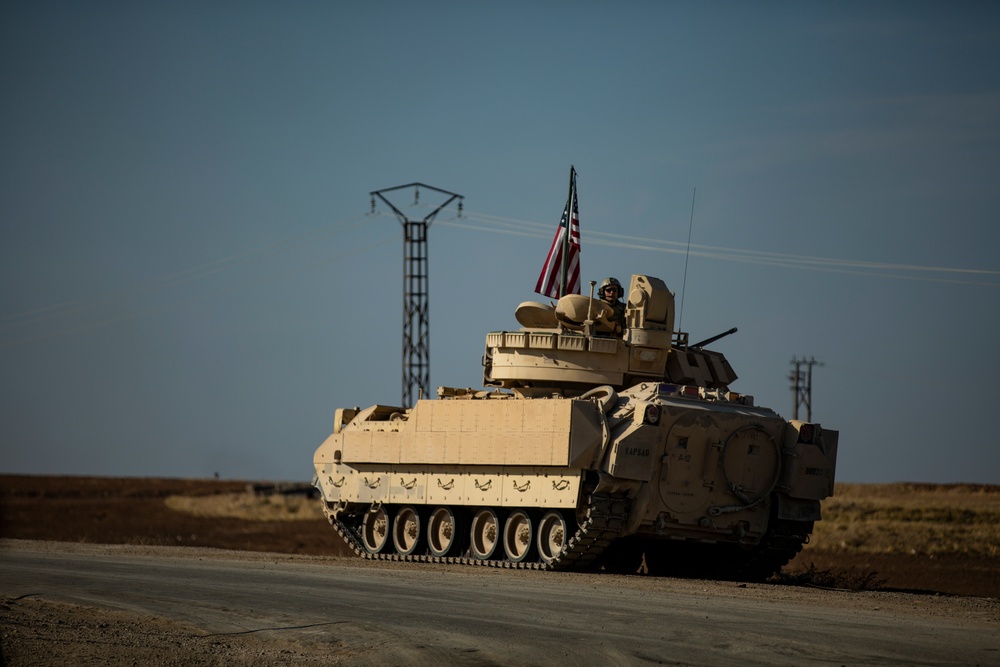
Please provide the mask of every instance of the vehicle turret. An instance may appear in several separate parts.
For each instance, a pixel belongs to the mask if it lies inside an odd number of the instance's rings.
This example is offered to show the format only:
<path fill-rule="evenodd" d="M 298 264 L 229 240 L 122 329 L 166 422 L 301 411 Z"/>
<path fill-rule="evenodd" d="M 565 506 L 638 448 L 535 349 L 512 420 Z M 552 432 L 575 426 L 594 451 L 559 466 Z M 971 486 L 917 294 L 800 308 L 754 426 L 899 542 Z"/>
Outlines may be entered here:
<path fill-rule="evenodd" d="M 500 331 L 487 334 L 484 358 L 484 386 L 507 387 L 525 395 L 559 391 L 564 397 L 578 394 L 595 385 L 609 385 L 618 390 L 642 381 L 658 381 L 715 389 L 725 388 L 738 378 L 723 354 L 688 345 L 688 334 L 674 330 L 674 296 L 660 279 L 642 275 L 632 275 L 626 301 L 626 328 L 622 335 L 615 335 L 609 318 L 611 309 L 605 302 L 581 295 L 565 295 L 555 305 L 524 301 L 514 313 L 522 328 L 517 331 Z"/>

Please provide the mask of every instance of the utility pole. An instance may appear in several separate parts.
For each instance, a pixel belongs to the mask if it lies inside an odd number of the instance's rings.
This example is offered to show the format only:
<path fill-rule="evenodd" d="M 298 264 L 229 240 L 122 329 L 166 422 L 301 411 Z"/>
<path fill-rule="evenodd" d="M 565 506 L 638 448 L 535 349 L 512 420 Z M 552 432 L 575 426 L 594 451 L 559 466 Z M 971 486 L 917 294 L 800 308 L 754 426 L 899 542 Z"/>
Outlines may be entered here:
<path fill-rule="evenodd" d="M 427 233 L 430 225 L 439 211 L 458 198 L 458 213 L 461 217 L 463 196 L 420 183 L 412 183 L 371 192 L 371 207 L 374 214 L 376 196 L 385 203 L 396 215 L 403 229 L 404 241 L 403 268 L 403 331 L 402 354 L 402 407 L 412 407 L 414 388 L 419 390 L 418 398 L 429 393 L 429 311 Z M 383 194 L 407 188 L 414 188 L 414 205 L 419 203 L 420 187 L 447 196 L 446 200 L 420 221 L 411 220 L 386 198 Z"/>
<path fill-rule="evenodd" d="M 811 407 L 812 381 L 812 366 L 824 366 L 824 364 L 812 358 L 808 359 L 793 357 L 791 362 L 795 369 L 788 377 L 792 381 L 793 401 L 793 419 L 799 420 L 799 405 L 806 405 L 806 422 L 812 422 Z M 801 369 L 804 365 L 806 368 L 805 377 Z"/>

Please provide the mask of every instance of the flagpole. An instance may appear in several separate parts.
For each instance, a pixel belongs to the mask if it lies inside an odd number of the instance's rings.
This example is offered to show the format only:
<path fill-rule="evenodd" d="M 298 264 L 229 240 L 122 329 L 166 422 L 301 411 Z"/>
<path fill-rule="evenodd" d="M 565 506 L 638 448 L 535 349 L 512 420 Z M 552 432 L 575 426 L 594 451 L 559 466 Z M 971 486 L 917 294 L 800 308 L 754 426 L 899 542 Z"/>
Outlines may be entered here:
<path fill-rule="evenodd" d="M 572 164 L 569 183 L 569 193 L 567 203 L 567 223 L 563 241 L 561 271 L 561 278 L 559 294 L 560 298 L 566 294 L 570 239 L 572 224 L 573 209 L 574 177 L 575 170 Z"/>

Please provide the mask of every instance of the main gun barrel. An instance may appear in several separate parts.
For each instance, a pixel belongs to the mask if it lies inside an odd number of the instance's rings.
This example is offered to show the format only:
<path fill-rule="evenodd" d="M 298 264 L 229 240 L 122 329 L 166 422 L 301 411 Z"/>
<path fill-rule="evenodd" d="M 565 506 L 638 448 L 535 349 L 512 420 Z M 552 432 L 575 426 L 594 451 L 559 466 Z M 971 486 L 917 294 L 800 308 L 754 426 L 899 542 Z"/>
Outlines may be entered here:
<path fill-rule="evenodd" d="M 699 348 L 712 343 L 722 338 L 735 333 L 738 331 L 737 327 L 734 327 L 729 330 L 704 340 L 689 346 L 690 347 Z"/>

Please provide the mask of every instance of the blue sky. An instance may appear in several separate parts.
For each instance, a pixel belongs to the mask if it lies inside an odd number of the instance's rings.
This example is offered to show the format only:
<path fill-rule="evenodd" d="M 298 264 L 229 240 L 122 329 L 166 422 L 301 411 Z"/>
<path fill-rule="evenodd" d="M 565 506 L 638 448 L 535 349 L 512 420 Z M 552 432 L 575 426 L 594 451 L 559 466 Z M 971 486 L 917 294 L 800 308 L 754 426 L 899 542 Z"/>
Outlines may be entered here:
<path fill-rule="evenodd" d="M 697 188 L 682 325 L 697 340 L 737 325 L 739 333 L 717 343 L 741 377 L 732 387 L 791 417 L 790 360 L 814 355 L 813 419 L 842 432 L 838 479 L 853 482 L 915 481 L 1000 483 L 1000 454 L 992 423 L 1000 353 L 994 339 L 1000 317 L 1000 7 L 994 3 L 567 3 L 3 3 L 0 11 L 0 472 L 309 480 L 312 450 L 329 434 L 335 407 L 398 402 L 401 393 L 402 237 L 399 224 L 380 203 L 371 216 L 369 191 L 417 181 L 465 195 L 465 217 L 444 210 L 430 230 L 431 385 L 479 387 L 485 332 L 517 326 L 512 312 L 531 292 L 564 204 L 570 164 L 578 169 L 584 280 L 643 273 L 660 277 L 681 297 L 693 193 Z M 392 200 L 419 219 L 438 201 L 425 191 L 417 208 L 402 191 Z"/>

